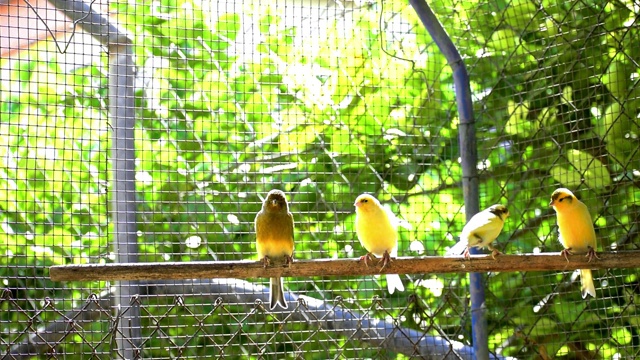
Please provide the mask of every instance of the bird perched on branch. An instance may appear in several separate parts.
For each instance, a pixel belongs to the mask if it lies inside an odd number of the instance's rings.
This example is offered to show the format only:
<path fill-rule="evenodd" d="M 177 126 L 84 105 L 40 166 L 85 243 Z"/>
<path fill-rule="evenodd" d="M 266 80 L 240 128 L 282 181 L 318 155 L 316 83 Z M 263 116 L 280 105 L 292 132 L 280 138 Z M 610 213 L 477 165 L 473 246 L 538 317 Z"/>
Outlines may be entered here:
<path fill-rule="evenodd" d="M 484 248 L 485 247 L 492 251 L 492 256 L 495 260 L 495 256 L 502 253 L 494 248 L 491 244 L 498 236 L 502 230 L 506 219 L 510 215 L 508 210 L 504 205 L 496 204 L 474 215 L 464 227 L 461 233 L 459 242 L 449 249 L 446 255 L 458 255 L 463 254 L 466 259 L 470 259 L 470 247 Z"/>
<path fill-rule="evenodd" d="M 270 260 L 279 257 L 284 257 L 285 264 L 290 265 L 293 260 L 292 256 L 294 249 L 294 224 L 293 217 L 289 210 L 285 193 L 279 190 L 271 190 L 262 204 L 262 208 L 255 218 L 256 242 L 258 257 L 264 264 L 265 269 L 270 264 Z M 270 278 L 270 308 L 274 309 L 278 303 L 285 310 L 288 306 L 284 295 L 282 278 Z"/>
<path fill-rule="evenodd" d="M 552 193 L 551 200 L 549 205 L 553 207 L 557 215 L 557 223 L 559 230 L 559 239 L 564 248 L 561 253 L 568 262 L 567 254 L 580 253 L 585 253 L 590 262 L 594 257 L 598 258 L 596 252 L 596 236 L 591 217 L 587 206 L 575 197 L 571 191 L 565 188 L 559 188 Z M 596 298 L 595 288 L 591 270 L 587 269 L 580 269 L 581 285 L 581 290 L 582 298 L 586 298 L 588 294 Z"/>
<path fill-rule="evenodd" d="M 362 194 L 356 199 L 354 204 L 356 208 L 355 228 L 357 236 L 362 245 L 368 252 L 368 253 L 360 258 L 367 267 L 371 256 L 381 257 L 382 266 L 381 271 L 391 262 L 391 258 L 396 256 L 397 252 L 398 233 L 397 232 L 398 219 L 380 204 L 376 198 L 368 194 Z M 386 274 L 387 287 L 390 294 L 394 293 L 397 288 L 400 291 L 404 291 L 404 287 L 400 277 L 396 274 Z"/>

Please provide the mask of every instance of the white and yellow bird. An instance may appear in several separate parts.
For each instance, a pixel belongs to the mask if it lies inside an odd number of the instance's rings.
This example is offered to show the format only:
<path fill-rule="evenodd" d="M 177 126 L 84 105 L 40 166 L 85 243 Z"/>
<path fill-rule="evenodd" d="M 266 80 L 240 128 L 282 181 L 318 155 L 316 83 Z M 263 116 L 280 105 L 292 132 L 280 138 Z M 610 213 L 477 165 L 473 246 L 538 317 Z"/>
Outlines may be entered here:
<path fill-rule="evenodd" d="M 553 192 L 549 206 L 553 207 L 557 215 L 557 222 L 559 230 L 559 239 L 564 248 L 561 253 L 568 262 L 567 254 L 578 253 L 585 253 L 590 262 L 595 256 L 597 259 L 596 248 L 596 237 L 591 216 L 586 205 L 576 198 L 574 194 L 569 190 L 565 188 L 559 188 Z M 596 298 L 595 288 L 591 270 L 587 269 L 580 269 L 581 285 L 581 292 L 583 299 L 590 295 Z"/>
<path fill-rule="evenodd" d="M 397 228 L 399 221 L 395 216 L 382 206 L 376 198 L 368 194 L 363 194 L 358 196 L 354 204 L 356 208 L 355 228 L 356 233 L 363 247 L 368 251 L 367 255 L 360 257 L 368 267 L 368 260 L 371 255 L 381 257 L 382 265 L 381 270 L 388 265 L 392 257 L 397 256 L 397 247 L 398 237 Z M 397 288 L 400 292 L 405 290 L 401 279 L 398 274 L 386 274 L 387 287 L 390 294 L 394 293 Z"/>
<path fill-rule="evenodd" d="M 457 255 L 464 254 L 464 258 L 470 259 L 470 247 L 484 248 L 485 247 L 492 251 L 492 256 L 495 260 L 495 256 L 502 253 L 492 246 L 492 242 L 496 239 L 502 230 L 506 219 L 510 215 L 508 210 L 504 205 L 496 204 L 474 215 L 464 227 L 460 236 L 460 241 L 448 250 L 447 255 Z"/>

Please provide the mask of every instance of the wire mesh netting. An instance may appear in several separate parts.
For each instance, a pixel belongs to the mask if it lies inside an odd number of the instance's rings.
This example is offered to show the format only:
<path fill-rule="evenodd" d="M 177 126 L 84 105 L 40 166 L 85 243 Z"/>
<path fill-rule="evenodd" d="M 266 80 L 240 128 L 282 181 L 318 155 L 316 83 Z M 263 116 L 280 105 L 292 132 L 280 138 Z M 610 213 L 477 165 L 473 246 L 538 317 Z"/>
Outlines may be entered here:
<path fill-rule="evenodd" d="M 1 295 L 0 344 L 4 358 L 314 358 L 474 358 L 468 274 L 401 274 L 405 290 L 389 293 L 385 275 L 288 277 L 283 280 L 289 309 L 270 309 L 267 278 L 56 282 L 49 279 L 50 265 L 257 260 L 254 220 L 270 189 L 284 190 L 295 222 L 295 260 L 358 258 L 367 253 L 356 236 L 354 203 L 358 194 L 372 193 L 399 222 L 399 257 L 442 256 L 456 243 L 466 221 L 461 158 L 458 114 L 452 69 L 410 5 L 400 1 L 226 1 L 29 2 L 0 0 L 0 156 Z M 638 250 L 640 214 L 639 69 L 639 4 L 631 1 L 438 1 L 429 3 L 461 53 L 470 75 L 477 141 L 480 208 L 503 203 L 511 214 L 494 246 L 506 255 L 562 251 L 550 198 L 556 188 L 567 187 L 590 209 L 600 252 Z M 594 270 L 596 297 L 581 298 L 579 271 L 527 271 L 524 263 L 518 271 L 485 273 L 486 332 L 492 358 L 547 359 L 636 358 L 640 353 L 637 302 L 640 291 L 636 269 Z M 79 25 L 99 12 L 111 28 L 83 28 Z M 85 13 L 60 10 L 67 3 L 86 4 Z M 129 63 L 136 69 L 129 84 L 120 71 Z M 131 110 L 135 123 L 121 122 L 119 110 Z M 104 42 L 108 38 L 129 39 L 132 44 Z M 122 187 L 129 178 L 135 181 L 135 192 Z M 125 218 L 133 228 L 118 228 Z"/>

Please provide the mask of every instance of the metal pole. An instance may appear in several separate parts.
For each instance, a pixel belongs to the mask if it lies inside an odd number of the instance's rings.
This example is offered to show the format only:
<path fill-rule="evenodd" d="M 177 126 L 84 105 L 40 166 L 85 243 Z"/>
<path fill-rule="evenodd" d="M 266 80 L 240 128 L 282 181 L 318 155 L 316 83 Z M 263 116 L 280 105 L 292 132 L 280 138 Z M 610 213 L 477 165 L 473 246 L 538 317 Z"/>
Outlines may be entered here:
<path fill-rule="evenodd" d="M 463 194 L 467 221 L 479 211 L 479 191 L 476 164 L 477 164 L 477 155 L 476 138 L 469 78 L 465 65 L 456 47 L 425 0 L 409 0 L 423 24 L 447 60 L 452 69 L 458 110 L 460 122 L 459 127 L 459 141 L 462 171 Z M 470 273 L 470 288 L 473 344 L 476 359 L 489 359 L 485 298 L 483 277 L 481 273 Z M 478 252 L 473 248 L 472 253 Z"/>
<path fill-rule="evenodd" d="M 134 141 L 133 134 L 134 122 L 133 89 L 134 67 L 129 39 L 82 1 L 50 0 L 54 5 L 63 11 L 102 43 L 109 46 L 110 60 L 110 104 L 111 122 L 114 130 L 112 145 L 114 196 L 115 247 L 119 262 L 137 262 L 137 238 L 134 155 Z M 467 219 L 479 211 L 478 196 L 478 183 L 476 171 L 477 154 L 474 123 L 468 75 L 459 53 L 434 14 L 424 0 L 410 0 L 411 4 L 452 68 L 457 98 L 457 105 L 460 118 L 459 133 L 463 175 L 463 192 Z M 484 287 L 482 274 L 472 273 L 470 277 L 474 352 L 477 359 L 489 359 L 484 300 Z M 140 337 L 139 308 L 135 305 L 128 308 L 127 312 L 120 315 L 119 326 L 122 334 L 119 338 L 118 347 L 122 351 L 121 356 L 127 359 L 140 358 L 138 346 Z M 129 282 L 120 282 L 117 288 L 116 303 L 121 306 L 128 306 L 132 296 L 138 293 L 136 286 Z M 111 42 L 106 39 L 116 39 Z"/>
<path fill-rule="evenodd" d="M 135 70 L 134 70 L 132 42 L 125 32 L 113 25 L 107 16 L 102 15 L 89 4 L 80 0 L 49 0 L 55 7 L 65 13 L 77 25 L 109 50 L 109 103 L 110 123 L 113 129 L 111 151 L 112 161 L 113 183 L 112 210 L 114 225 L 114 251 L 116 255 L 116 262 L 129 263 L 137 262 L 138 247 L 137 242 L 137 204 L 135 184 L 135 162 L 134 139 L 135 111 L 134 84 Z M 119 357 L 126 359 L 141 359 L 140 347 L 141 341 L 140 310 L 139 305 L 131 301 L 140 293 L 137 283 L 132 281 L 120 281 L 115 284 L 114 304 L 117 314 L 116 318 L 118 329 L 116 340 Z"/>
<path fill-rule="evenodd" d="M 133 50 L 130 44 L 121 45 L 113 44 L 109 47 L 110 68 L 109 89 L 109 105 L 113 130 L 111 151 L 113 166 L 113 185 L 112 208 L 115 231 L 114 247 L 118 262 L 125 262 L 134 263 L 138 261 L 137 226 L 137 204 L 135 182 L 135 163 L 134 140 L 135 110 L 134 103 L 134 75 Z M 141 337 L 139 305 L 131 300 L 139 294 L 137 282 L 131 281 L 121 281 L 116 284 L 115 303 L 117 307 L 119 332 L 116 339 L 120 356 L 125 359 L 141 359 L 140 345 Z"/>
<path fill-rule="evenodd" d="M 132 43 L 125 32 L 113 25 L 107 16 L 100 14 L 97 10 L 92 8 L 92 4 L 87 3 L 81 0 L 50 0 L 48 1 L 61 11 L 83 30 L 104 46 L 108 46 L 114 43 L 121 44 Z"/>

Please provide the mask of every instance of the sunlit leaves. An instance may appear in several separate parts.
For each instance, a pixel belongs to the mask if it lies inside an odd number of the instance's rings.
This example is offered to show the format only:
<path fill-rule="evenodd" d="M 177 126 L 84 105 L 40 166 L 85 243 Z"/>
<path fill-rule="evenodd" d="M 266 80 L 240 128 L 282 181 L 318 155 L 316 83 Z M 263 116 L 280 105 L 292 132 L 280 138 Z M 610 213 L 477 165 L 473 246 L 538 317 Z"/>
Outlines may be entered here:
<path fill-rule="evenodd" d="M 618 101 L 623 100 L 628 94 L 628 89 L 631 82 L 630 75 L 630 67 L 620 61 L 614 60 L 608 67 L 602 78 L 602 83 Z"/>
<path fill-rule="evenodd" d="M 321 124 L 314 124 L 313 119 L 310 119 L 310 114 L 306 112 L 301 108 L 297 106 L 292 106 L 279 115 L 282 121 L 279 140 L 280 151 L 286 153 L 295 153 L 302 152 L 313 142 L 317 139 L 325 126 Z"/>
<path fill-rule="evenodd" d="M 12 266 L 50 265 L 89 262 L 98 258 L 106 248 L 105 232 L 108 217 L 106 202 L 107 157 L 105 153 L 109 127 L 103 98 L 106 80 L 98 64 L 76 68 L 62 67 L 55 56 L 43 50 L 41 57 L 49 57 L 45 63 L 36 58 L 32 61 L 23 60 L 10 65 L 11 77 L 2 83 L 0 94 L 1 111 L 0 118 L 0 160 L 2 164 L 0 172 L 0 201 L 2 229 L 6 239 L 0 242 L 0 252 L 7 255 L 0 260 L 2 267 L 9 270 Z M 4 91 L 20 85 L 21 91 Z M 16 286 L 12 282 L 4 286 Z"/>
<path fill-rule="evenodd" d="M 617 100 L 607 107 L 598 122 L 595 130 L 600 137 L 605 141 L 607 150 L 614 156 L 616 161 L 622 165 L 630 163 L 632 158 L 639 159 L 640 155 L 638 149 L 640 134 L 640 124 L 637 118 L 634 119 L 634 109 L 630 106 L 623 106 Z M 629 101 L 629 105 L 636 103 L 637 99 L 633 101 Z"/>
<path fill-rule="evenodd" d="M 252 221 L 262 200 L 259 196 L 275 186 L 290 193 L 296 221 L 296 257 L 305 258 L 358 256 L 362 250 L 353 233 L 353 196 L 364 191 L 374 193 L 415 228 L 401 233 L 401 255 L 440 255 L 456 241 L 464 224 L 463 181 L 458 144 L 459 117 L 450 67 L 410 7 L 403 1 L 372 2 L 317 22 L 293 18 L 286 8 L 264 3 L 223 7 L 213 3 L 179 0 L 113 2 L 114 14 L 133 36 L 138 72 L 136 87 L 136 176 L 142 261 L 254 259 Z M 597 9 L 582 1 L 573 7 L 546 1 L 515 0 L 492 3 L 474 1 L 432 4 L 462 54 L 471 76 L 480 158 L 478 180 L 482 205 L 506 201 L 513 214 L 497 244 L 514 251 L 559 249 L 545 189 L 560 185 L 609 195 L 606 212 L 595 219 L 602 244 L 628 235 L 639 194 L 631 184 L 621 191 L 612 186 L 635 180 L 638 159 L 637 56 L 634 4 L 626 0 Z M 18 62 L 8 78 L 23 91 L 9 91 L 3 81 L 0 105 L 0 203 L 0 223 L 11 245 L 0 244 L 2 265 L 24 263 L 27 257 L 42 264 L 78 263 L 107 257 L 109 144 L 105 69 L 94 65 L 68 72 L 52 60 Z M 516 277 L 508 273 L 490 276 L 488 307 L 494 327 L 491 336 L 496 347 L 508 338 L 553 357 L 569 349 L 542 343 L 549 335 L 562 331 L 564 322 L 592 328 L 596 320 L 579 308 L 566 309 L 567 299 L 553 299 L 540 315 L 531 309 L 563 278 Z M 410 286 L 436 310 L 442 301 L 466 302 L 466 277 L 438 275 Z M 378 287 L 385 280 L 371 278 L 334 280 L 325 288 L 308 290 L 320 296 L 352 295 L 353 289 Z M 467 315 L 446 305 L 432 322 L 448 326 L 466 341 L 460 320 Z M 610 337 L 620 344 L 630 343 L 624 327 L 612 327 Z M 518 297 L 515 311 L 505 318 L 499 301 Z M 592 195 L 585 200 L 596 215 L 604 202 Z M 416 317 L 415 326 L 430 326 L 429 321 Z M 306 290 L 311 281 L 293 285 Z M 512 339 L 514 325 L 523 332 Z"/>
<path fill-rule="evenodd" d="M 558 165 L 551 168 L 551 175 L 566 187 L 575 188 L 579 187 L 583 182 L 592 189 L 599 192 L 605 191 L 611 184 L 611 177 L 609 172 L 602 162 L 591 155 L 585 152 L 577 150 L 569 150 L 566 156 L 570 166 L 562 166 Z"/>
<path fill-rule="evenodd" d="M 157 27 L 162 34 L 166 36 L 171 42 L 177 45 L 186 45 L 185 42 L 190 42 L 203 35 L 203 31 L 208 31 L 203 22 L 202 13 L 199 8 L 193 1 L 180 1 L 175 4 L 175 6 L 168 9 L 170 12 L 165 13 L 168 20 Z"/>
<path fill-rule="evenodd" d="M 217 20 L 215 27 L 215 33 L 223 38 L 231 41 L 235 41 L 237 37 L 240 30 L 241 25 L 240 16 L 234 13 L 228 13 L 220 16 Z"/>
<path fill-rule="evenodd" d="M 508 29 L 495 31 L 492 35 L 491 38 L 487 45 L 489 47 L 497 51 L 511 51 L 520 45 L 519 43 L 520 41 L 519 36 L 515 31 Z"/>
<path fill-rule="evenodd" d="M 506 124 L 505 129 L 506 132 L 511 135 L 525 137 L 529 137 L 536 129 L 537 131 L 535 124 L 527 120 L 528 114 L 529 113 L 528 102 L 517 104 L 510 100 L 508 104 L 509 105 L 508 110 L 509 118 Z"/>
<path fill-rule="evenodd" d="M 530 25 L 537 23 L 536 22 L 534 17 L 539 14 L 538 12 L 538 8 L 534 2 L 530 0 L 513 0 L 507 2 L 507 7 L 502 13 L 502 17 L 509 26 L 510 29 L 527 30 L 537 30 Z M 514 38 L 513 34 L 509 35 L 506 35 L 500 38 Z"/>

